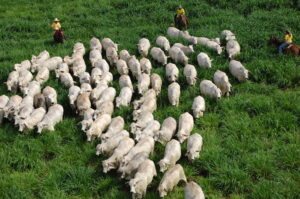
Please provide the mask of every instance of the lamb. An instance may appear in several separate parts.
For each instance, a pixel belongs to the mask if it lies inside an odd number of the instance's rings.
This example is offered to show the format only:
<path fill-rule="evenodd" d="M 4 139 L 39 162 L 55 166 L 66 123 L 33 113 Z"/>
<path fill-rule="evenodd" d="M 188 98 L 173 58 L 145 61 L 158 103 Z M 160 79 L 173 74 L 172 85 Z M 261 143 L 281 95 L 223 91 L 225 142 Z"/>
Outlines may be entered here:
<path fill-rule="evenodd" d="M 143 198 L 146 194 L 147 187 L 152 181 L 154 176 L 157 176 L 157 174 L 155 166 L 153 161 L 148 159 L 147 159 L 142 163 L 140 164 L 136 173 L 133 178 L 129 181 L 130 189 L 130 190 L 132 193 L 132 198 L 134 199 Z"/>
<path fill-rule="evenodd" d="M 110 47 L 112 47 L 116 49 L 117 52 L 118 50 L 118 44 L 114 43 L 110 38 L 105 38 L 103 39 L 102 39 L 101 43 L 103 48 L 105 51 Z"/>
<path fill-rule="evenodd" d="M 46 113 L 46 110 L 43 108 L 42 107 L 35 109 L 30 115 L 30 116 L 25 119 L 20 121 L 19 124 L 19 131 L 23 132 L 25 128 L 26 129 L 30 129 L 29 130 L 34 128 L 39 123 L 42 121 Z"/>
<path fill-rule="evenodd" d="M 209 56 L 205 53 L 202 52 L 198 54 L 197 59 L 198 65 L 201 67 L 207 68 L 211 68 L 212 66 L 211 67 L 211 62 L 212 60 L 208 57 Z"/>
<path fill-rule="evenodd" d="M 135 133 L 135 140 L 139 141 L 140 140 L 147 136 L 154 137 L 159 130 L 160 128 L 160 124 L 157 120 L 153 120 L 151 121 L 147 124 L 147 125 L 142 131 L 138 130 Z"/>
<path fill-rule="evenodd" d="M 202 80 L 200 83 L 200 92 L 205 96 L 206 96 L 217 99 L 221 98 L 221 91 L 212 81 L 208 80 Z"/>
<path fill-rule="evenodd" d="M 163 197 L 167 195 L 167 193 L 173 190 L 174 186 L 176 186 L 180 180 L 184 180 L 182 181 L 187 182 L 186 177 L 184 173 L 184 171 L 181 165 L 179 164 L 177 164 L 175 165 L 169 169 L 168 170 L 164 175 L 159 185 L 158 189 L 160 197 Z"/>
<path fill-rule="evenodd" d="M 87 141 L 91 141 L 94 137 L 100 138 L 101 135 L 103 131 L 105 131 L 110 123 L 111 123 L 111 116 L 107 114 L 104 114 L 100 116 L 91 124 L 90 128 L 86 131 L 87 139 Z"/>
<path fill-rule="evenodd" d="M 116 65 L 118 58 L 117 50 L 113 47 L 108 47 L 106 50 L 106 57 L 109 62 L 111 66 Z"/>
<path fill-rule="evenodd" d="M 111 87 L 109 87 L 105 89 L 100 96 L 99 101 L 98 99 L 97 103 L 101 103 L 105 101 L 108 101 L 113 102 L 116 95 L 116 91 L 115 88 Z"/>
<path fill-rule="evenodd" d="M 46 67 L 50 70 L 48 71 L 53 71 L 57 69 L 59 64 L 63 63 L 63 59 L 62 58 L 57 56 L 58 57 L 53 57 L 48 59 L 43 62 L 42 62 L 38 65 L 34 65 L 37 67 L 32 69 L 35 71 L 38 71 L 44 67 Z"/>
<path fill-rule="evenodd" d="M 193 114 L 195 118 L 198 118 L 203 116 L 203 112 L 205 111 L 205 101 L 203 97 L 202 96 L 198 96 L 196 97 L 195 97 L 193 102 L 192 107 Z"/>
<path fill-rule="evenodd" d="M 79 58 L 75 59 L 72 66 L 73 74 L 75 77 L 79 77 L 81 73 L 85 72 L 86 70 L 86 66 L 85 62 L 83 58 Z"/>
<path fill-rule="evenodd" d="M 119 144 L 124 138 L 129 137 L 129 133 L 125 130 L 122 131 L 116 134 L 110 138 L 105 142 L 101 142 L 103 143 L 97 145 L 96 150 L 96 155 L 99 156 L 100 154 L 107 155 L 112 155 L 114 151 L 114 149 L 118 147 Z"/>
<path fill-rule="evenodd" d="M 163 52 L 160 48 L 154 47 L 152 49 L 151 47 L 150 53 L 153 59 L 164 66 L 165 65 L 167 64 L 167 57 L 164 52 L 164 50 Z"/>
<path fill-rule="evenodd" d="M 132 158 L 136 155 L 141 152 L 146 152 L 144 153 L 149 154 L 153 152 L 154 148 L 154 139 L 151 137 L 145 137 L 139 141 L 128 153 L 123 159 L 121 164 L 118 170 L 122 172 L 124 168 L 130 161 L 131 163 Z"/>
<path fill-rule="evenodd" d="M 26 70 L 30 70 L 31 66 L 31 62 L 29 60 L 25 60 L 23 61 L 19 64 L 15 64 L 14 66 L 14 70 L 17 71 Z"/>
<path fill-rule="evenodd" d="M 45 110 L 47 109 L 46 105 L 46 101 L 44 95 L 40 93 L 39 93 L 34 96 L 34 100 L 33 105 L 36 109 L 41 107 L 45 109 Z"/>
<path fill-rule="evenodd" d="M 112 155 L 109 159 L 102 161 L 103 168 L 103 172 L 106 173 L 111 170 L 114 169 L 118 168 L 121 163 L 123 157 L 133 148 L 135 143 L 134 140 L 128 137 L 125 137 L 119 144 L 115 149 Z"/>
<path fill-rule="evenodd" d="M 106 133 L 101 135 L 101 141 L 104 142 L 105 142 L 112 137 L 122 131 L 125 125 L 124 119 L 120 116 L 116 116 L 118 117 L 113 118 L 106 132 Z"/>
<path fill-rule="evenodd" d="M 41 52 L 38 56 L 32 55 L 31 64 L 32 62 L 31 72 L 35 72 L 37 66 L 42 63 L 46 61 L 46 60 L 50 58 L 50 54 L 45 50 Z"/>
<path fill-rule="evenodd" d="M 29 82 L 31 82 L 33 78 L 33 76 L 31 72 L 27 70 L 23 70 L 19 72 L 18 83 L 21 90 L 21 91 L 26 87 L 28 86 Z"/>
<path fill-rule="evenodd" d="M 92 85 L 96 85 L 100 83 L 103 73 L 101 69 L 97 68 L 93 68 L 91 72 L 90 82 Z M 87 81 L 86 83 L 88 83 Z"/>
<path fill-rule="evenodd" d="M 124 59 L 119 59 L 116 64 L 118 73 L 121 75 L 127 75 L 128 73 L 128 67 L 126 61 L 122 60 Z"/>
<path fill-rule="evenodd" d="M 192 161 L 199 157 L 199 154 L 201 150 L 203 143 L 203 141 L 202 136 L 196 133 L 192 135 L 188 138 L 187 145 L 187 151 L 186 155 L 190 161 Z"/>
<path fill-rule="evenodd" d="M 99 99 L 104 90 L 108 88 L 107 84 L 97 84 L 97 86 L 91 91 L 90 98 L 91 102 L 95 105 L 96 103 Z"/>
<path fill-rule="evenodd" d="M 165 50 L 164 51 L 168 52 L 170 48 L 170 44 L 167 38 L 163 36 L 158 36 L 156 40 L 156 44 L 161 48 Z"/>
<path fill-rule="evenodd" d="M 55 130 L 54 127 L 58 122 L 62 121 L 63 117 L 63 114 L 64 110 L 62 106 L 58 104 L 57 104 L 50 106 L 47 113 L 44 117 L 42 121 L 37 124 L 38 129 L 37 133 L 39 133 L 40 134 L 43 130 L 47 129 L 46 130 L 54 131 Z"/>
<path fill-rule="evenodd" d="M 174 27 L 169 27 L 167 30 L 167 35 L 171 37 L 179 37 L 180 33 L 180 30 Z"/>
<path fill-rule="evenodd" d="M 93 37 L 90 41 L 90 50 L 95 50 L 95 49 L 100 51 L 101 53 L 102 49 L 102 46 L 99 39 L 95 37 Z"/>
<path fill-rule="evenodd" d="M 186 81 L 187 81 L 189 85 L 194 85 L 196 84 L 197 76 L 197 71 L 195 67 L 193 65 L 187 64 L 186 66 L 185 64 L 184 71 L 184 76 L 186 77 Z"/>
<path fill-rule="evenodd" d="M 226 50 L 230 59 L 233 59 L 236 55 L 240 54 L 240 47 L 239 43 L 235 40 L 232 40 L 232 39 L 228 41 L 226 45 Z"/>
<path fill-rule="evenodd" d="M 59 78 L 61 82 L 65 87 L 69 88 L 73 86 L 74 86 L 75 81 L 73 79 L 72 75 L 69 73 L 62 73 Z"/>
<path fill-rule="evenodd" d="M 221 33 L 222 36 L 225 36 L 225 40 L 227 41 L 231 40 L 235 40 L 236 38 L 234 34 L 235 33 L 233 33 L 229 30 L 223 30 Z"/>
<path fill-rule="evenodd" d="M 177 82 L 173 82 L 173 83 L 169 85 L 168 90 L 168 96 L 169 102 L 170 102 L 172 106 L 176 106 L 176 108 L 179 104 L 180 92 L 180 86 Z"/>
<path fill-rule="evenodd" d="M 158 74 L 154 73 L 153 73 L 150 78 L 152 90 L 153 88 L 157 96 L 161 91 L 162 84 L 162 80 L 161 78 Z"/>
<path fill-rule="evenodd" d="M 143 38 L 141 39 L 140 39 L 137 45 L 138 47 L 139 54 L 144 57 L 146 57 L 148 55 L 148 51 L 149 51 L 151 44 L 150 46 L 150 41 L 148 39 L 144 38 Z"/>
<path fill-rule="evenodd" d="M 138 110 L 133 111 L 133 119 L 135 122 L 142 112 L 147 111 L 153 113 L 157 108 L 157 102 L 155 97 L 155 99 L 151 98 L 146 98 L 144 102 L 139 108 Z"/>
<path fill-rule="evenodd" d="M 217 87 L 221 90 L 223 96 L 224 95 L 229 96 L 229 94 L 231 91 L 231 87 L 232 87 L 230 83 L 227 74 L 219 70 L 217 70 L 214 74 L 214 78 L 213 80 Z"/>
<path fill-rule="evenodd" d="M 1 95 L 0 98 L 0 125 L 2 124 L 4 116 L 4 110 L 3 110 L 4 108 L 7 104 L 9 100 L 9 99 L 10 98 L 5 95 Z"/>
<path fill-rule="evenodd" d="M 196 183 L 192 181 L 190 181 L 186 186 L 184 196 L 185 194 L 185 199 L 205 199 L 205 196 L 200 186 Z"/>
<path fill-rule="evenodd" d="M 139 130 L 143 130 L 147 125 L 150 122 L 154 120 L 153 114 L 150 112 L 142 112 L 136 123 L 131 123 L 131 133 L 134 134 Z"/>
<path fill-rule="evenodd" d="M 79 80 L 80 84 L 86 83 L 89 84 L 91 83 L 91 78 L 89 73 L 88 72 L 84 72 L 79 75 Z"/>
<path fill-rule="evenodd" d="M 161 143 L 161 144 L 165 144 L 165 143 L 170 141 L 175 133 L 177 127 L 177 123 L 175 119 L 172 117 L 167 117 L 163 122 L 161 126 L 161 130 L 154 136 L 155 141 L 157 141 Z"/>
<path fill-rule="evenodd" d="M 188 44 L 196 45 L 197 43 L 197 38 L 193 36 L 190 35 L 188 31 L 180 31 L 179 34 L 179 36 L 183 38 L 184 39 L 190 43 Z"/>
<path fill-rule="evenodd" d="M 186 113 L 181 114 L 179 119 L 178 128 L 177 136 L 180 143 L 183 143 L 189 136 L 194 127 L 194 120 L 192 116 L 188 112 L 184 112 Z"/>
<path fill-rule="evenodd" d="M 139 100 L 135 100 L 133 103 L 134 109 L 136 110 L 140 108 L 146 100 L 152 99 L 156 99 L 156 93 L 154 89 L 151 89 L 147 90 L 144 94 Z"/>
<path fill-rule="evenodd" d="M 86 93 L 86 95 L 87 93 L 89 97 L 92 91 L 92 88 L 90 84 L 88 83 L 82 83 L 80 88 L 81 90 L 80 89 L 80 94 Z"/>
<path fill-rule="evenodd" d="M 105 72 L 109 72 L 110 67 L 109 66 L 109 65 L 105 59 L 101 59 L 103 60 L 98 60 L 98 61 L 94 63 L 94 67 L 97 68 L 99 68 L 103 73 Z"/>
<path fill-rule="evenodd" d="M 164 156 L 165 157 L 158 162 L 158 163 L 160 167 L 160 172 L 163 172 L 169 168 L 175 165 L 178 160 L 180 159 L 181 155 L 181 148 L 180 144 L 177 140 L 173 139 L 172 140 L 168 142 L 165 148 Z"/>
<path fill-rule="evenodd" d="M 166 67 L 165 71 L 166 70 L 165 74 L 166 72 L 166 76 L 168 80 L 168 81 L 173 82 L 174 82 L 178 79 L 179 71 L 176 65 L 172 63 L 168 63 L 166 66 Z"/>
<path fill-rule="evenodd" d="M 19 108 L 19 110 L 15 112 L 15 118 L 14 116 L 15 123 L 13 124 L 18 125 L 21 121 L 22 120 L 23 120 L 29 117 L 32 112 L 33 112 L 34 108 L 32 104 L 28 104 L 27 106 L 23 106 Z"/>
<path fill-rule="evenodd" d="M 76 54 L 82 57 L 84 56 L 85 52 L 85 48 L 83 44 L 79 42 L 75 43 L 75 44 L 73 48 L 73 54 Z"/>
<path fill-rule="evenodd" d="M 139 75 L 138 80 L 138 92 L 139 94 L 143 94 L 149 89 L 150 83 L 150 76 L 148 74 L 142 73 L 143 74 Z"/>
<path fill-rule="evenodd" d="M 233 60 L 231 60 L 229 64 L 229 70 L 232 75 L 241 82 L 246 81 L 248 79 L 248 75 L 249 71 L 241 64 L 241 62 Z"/>
<path fill-rule="evenodd" d="M 100 101 L 97 101 L 96 104 L 97 109 L 96 110 L 94 115 L 94 119 L 95 118 L 99 117 L 99 115 L 107 114 L 112 115 L 112 114 L 114 110 L 114 106 L 112 101 L 105 101 L 98 103 Z"/>
<path fill-rule="evenodd" d="M 106 84 L 107 85 L 113 81 L 113 77 L 112 73 L 108 72 L 103 72 L 102 76 L 99 83 L 97 84 Z"/>
<path fill-rule="evenodd" d="M 121 50 L 119 54 L 120 59 L 124 60 L 126 63 L 128 62 L 131 56 L 127 50 Z"/>
<path fill-rule="evenodd" d="M 169 54 L 171 58 L 176 62 L 174 63 L 180 63 L 185 65 L 187 64 L 189 59 L 179 47 L 173 46 L 169 49 Z"/>
<path fill-rule="evenodd" d="M 143 57 L 140 61 L 141 71 L 143 73 L 150 74 L 152 69 L 152 65 L 149 59 Z"/>
<path fill-rule="evenodd" d="M 71 107 L 75 108 L 75 107 L 74 105 L 77 98 L 80 93 L 80 88 L 77 86 L 71 86 L 69 89 L 68 96 Z"/>
<path fill-rule="evenodd" d="M 23 90 L 24 96 L 28 96 L 27 95 L 34 97 L 34 95 L 35 95 L 41 92 L 41 87 L 39 82 L 35 81 L 32 81 L 28 83 L 27 88 L 26 86 Z"/>
<path fill-rule="evenodd" d="M 129 68 L 133 76 L 137 79 L 138 77 L 141 73 L 141 69 L 140 62 L 135 58 L 137 57 L 133 56 L 129 59 L 128 64 Z"/>
<path fill-rule="evenodd" d="M 81 128 L 82 126 L 81 130 L 85 132 L 89 129 L 93 122 L 93 118 L 94 116 L 95 110 L 91 108 L 90 108 L 86 110 L 85 110 L 83 114 L 83 120 L 80 122 L 78 123 L 81 124 Z"/>
<path fill-rule="evenodd" d="M 8 78 L 6 82 L 4 82 L 7 86 L 7 90 L 11 92 L 11 91 L 13 92 L 17 92 L 19 81 L 19 72 L 17 71 L 13 71 L 9 73 Z"/>
<path fill-rule="evenodd" d="M 218 56 L 219 55 L 222 53 L 223 49 L 220 45 L 220 44 L 214 41 L 210 40 L 206 42 L 205 46 L 217 52 Z"/>
<path fill-rule="evenodd" d="M 173 46 L 180 48 L 184 53 L 186 56 L 187 56 L 195 52 L 193 48 L 193 45 L 186 46 L 180 43 L 175 43 Z"/>
<path fill-rule="evenodd" d="M 119 79 L 119 85 L 121 89 L 125 87 L 129 87 L 133 92 L 133 87 L 130 77 L 127 75 L 121 75 Z"/>
<path fill-rule="evenodd" d="M 44 67 L 40 69 L 37 74 L 35 78 L 35 80 L 41 84 L 42 84 L 48 81 L 49 77 L 49 73 L 50 73 L 48 68 L 46 67 Z"/>
<path fill-rule="evenodd" d="M 7 119 L 12 120 L 13 116 L 16 111 L 18 111 L 20 103 L 21 103 L 22 99 L 23 98 L 17 95 L 14 95 L 9 98 L 9 100 L 6 105 L 3 109 L 4 114 L 4 118 L 9 118 Z"/>
<path fill-rule="evenodd" d="M 79 94 L 76 100 L 76 113 L 80 115 L 81 116 L 83 116 L 84 112 L 89 109 L 91 108 L 91 103 L 89 97 L 90 96 L 86 93 L 81 93 L 83 94 Z"/>
<path fill-rule="evenodd" d="M 127 165 L 123 167 L 120 168 L 122 169 L 118 171 L 123 174 L 121 176 L 122 180 L 124 178 L 128 180 L 130 180 L 136 173 L 139 167 L 144 161 L 148 159 L 149 155 L 147 152 L 140 152 L 133 156 L 133 157 Z"/>
<path fill-rule="evenodd" d="M 94 67 L 96 62 L 102 59 L 102 55 L 100 50 L 96 49 L 94 49 L 90 51 L 89 55 L 89 59 L 92 66 L 93 67 Z"/>
<path fill-rule="evenodd" d="M 46 106 L 49 107 L 55 104 L 57 104 L 57 94 L 55 89 L 49 86 L 48 86 L 44 88 L 42 94 L 43 92 L 43 94 L 45 98 Z"/>
<path fill-rule="evenodd" d="M 129 106 L 130 103 L 132 98 L 133 92 L 131 88 L 127 87 L 123 87 L 120 92 L 119 96 L 116 99 L 116 107 L 125 107 Z"/>

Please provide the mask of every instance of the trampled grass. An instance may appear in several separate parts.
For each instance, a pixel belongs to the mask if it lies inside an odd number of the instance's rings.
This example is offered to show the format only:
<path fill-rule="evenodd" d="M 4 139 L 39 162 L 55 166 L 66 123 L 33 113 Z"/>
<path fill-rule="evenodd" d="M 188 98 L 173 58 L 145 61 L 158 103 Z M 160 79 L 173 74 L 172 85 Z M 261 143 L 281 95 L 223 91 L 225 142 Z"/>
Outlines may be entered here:
<path fill-rule="evenodd" d="M 198 85 L 202 79 L 212 79 L 214 72 L 219 68 L 227 73 L 233 86 L 232 96 L 216 101 L 206 98 L 207 110 L 202 118 L 195 121 L 196 126 L 192 133 L 200 133 L 204 140 L 204 146 L 199 159 L 190 164 L 184 156 L 179 162 L 184 168 L 188 179 L 196 181 L 203 189 L 207 198 L 258 199 L 297 199 L 300 194 L 300 149 L 300 126 L 300 59 L 292 56 L 278 56 L 274 48 L 266 45 L 270 35 L 281 36 L 281 30 L 288 28 L 294 33 L 295 43 L 300 44 L 299 9 L 299 1 L 270 0 L 232 1 L 215 0 L 197 1 L 143 1 L 133 0 L 97 1 L 93 0 L 61 1 L 50 0 L 46 1 L 2 0 L 0 7 L 0 72 L 0 83 L 5 81 L 14 64 L 29 58 L 45 49 L 49 51 L 51 56 L 61 56 L 70 55 L 75 42 L 83 42 L 87 50 L 89 41 L 94 36 L 100 38 L 109 37 L 120 44 L 120 49 L 127 49 L 132 54 L 137 54 L 136 43 L 142 37 L 147 37 L 153 45 L 157 36 L 166 34 L 166 30 L 172 19 L 178 4 L 182 4 L 186 9 L 190 24 L 189 31 L 194 36 L 219 37 L 219 33 L 224 29 L 230 29 L 236 34 L 243 52 L 237 57 L 252 73 L 248 82 L 240 83 L 229 74 L 228 61 L 225 54 L 219 56 L 202 46 L 197 46 L 195 54 L 190 56 L 190 62 L 195 65 L 198 52 L 205 51 L 214 59 L 212 69 L 207 70 L 198 68 L 198 81 L 195 87 L 188 86 L 182 73 L 183 66 L 179 66 L 181 71 L 179 80 L 182 90 L 179 108 L 171 107 L 168 102 L 167 91 L 168 81 L 163 80 L 163 91 L 158 97 L 158 109 L 155 113 L 155 118 L 161 122 L 168 116 L 178 119 L 181 113 L 189 111 L 194 97 L 200 94 Z M 0 129 L 0 198 L 99 198 L 103 199 L 120 198 L 130 198 L 129 187 L 114 171 L 103 175 L 101 162 L 105 157 L 95 157 L 95 147 L 97 142 L 87 143 L 85 135 L 76 124 L 79 120 L 69 107 L 67 97 L 67 90 L 53 77 L 46 85 L 54 86 L 59 94 L 58 100 L 65 108 L 65 120 L 57 125 L 54 132 L 44 132 L 39 136 L 33 130 L 22 134 L 7 121 Z M 68 39 L 64 44 L 56 45 L 52 42 L 52 31 L 48 25 L 57 16 L 61 21 Z M 159 174 L 149 186 L 146 198 L 150 199 L 159 198 L 156 189 L 163 174 Z M 114 116 L 120 115 L 125 118 L 128 127 L 131 121 L 131 108 L 116 109 Z M 183 198 L 184 183 L 180 183 L 166 198 Z M 155 152 L 151 157 L 157 163 L 163 156 L 164 146 L 157 144 Z M 164 78 L 164 68 L 153 62 L 154 70 Z M 5 86 L 0 84 L 0 94 L 8 94 Z M 186 153 L 186 146 L 182 144 L 182 154 Z M 115 81 L 119 77 L 113 69 Z M 117 81 L 112 85 L 119 90 Z M 169 39 L 174 43 L 177 39 Z"/>

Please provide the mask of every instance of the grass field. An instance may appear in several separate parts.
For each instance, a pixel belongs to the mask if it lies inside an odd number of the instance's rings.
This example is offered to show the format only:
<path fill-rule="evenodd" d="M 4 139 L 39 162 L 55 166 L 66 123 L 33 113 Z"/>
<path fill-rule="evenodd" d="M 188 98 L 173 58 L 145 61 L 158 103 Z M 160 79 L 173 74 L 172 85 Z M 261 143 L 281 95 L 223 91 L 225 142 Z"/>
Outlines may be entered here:
<path fill-rule="evenodd" d="M 229 74 L 228 61 L 225 54 L 218 56 L 213 52 L 201 46 L 196 46 L 196 53 L 190 56 L 191 63 L 196 65 L 196 55 L 202 51 L 207 52 L 214 60 L 212 69 L 201 69 L 197 67 L 199 79 L 195 87 L 188 86 L 182 73 L 184 66 L 179 66 L 181 72 L 179 80 L 182 90 L 179 107 L 170 107 L 167 97 L 167 80 L 163 79 L 163 91 L 158 97 L 158 109 L 155 113 L 155 118 L 161 122 L 168 116 L 178 119 L 180 114 L 190 110 L 194 97 L 200 94 L 199 84 L 202 79 L 212 79 L 215 71 L 221 69 L 227 73 L 233 86 L 232 96 L 215 101 L 206 98 L 206 111 L 203 118 L 196 120 L 193 133 L 200 133 L 204 140 L 204 146 L 199 159 L 190 164 L 184 156 L 179 162 L 183 166 L 188 179 L 196 181 L 203 189 L 207 198 L 212 199 L 297 199 L 300 195 L 300 57 L 278 55 L 273 47 L 266 46 L 269 36 L 274 35 L 281 37 L 282 30 L 289 29 L 295 34 L 294 42 L 300 45 L 299 1 L 275 0 L 251 0 L 245 1 L 233 0 L 228 3 L 224 0 L 165 1 L 125 0 L 103 1 L 89 0 L 66 0 L 62 1 L 48 0 L 1 0 L 0 11 L 0 94 L 10 95 L 3 84 L 14 64 L 26 59 L 30 59 L 32 54 L 37 54 L 45 49 L 49 51 L 51 56 L 61 56 L 70 55 L 75 42 L 83 42 L 87 50 L 92 36 L 100 38 L 109 37 L 120 44 L 119 49 L 128 49 L 131 54 L 137 54 L 136 43 L 142 37 L 147 37 L 154 44 L 157 36 L 166 34 L 167 27 L 171 23 L 178 4 L 182 4 L 186 9 L 190 24 L 189 31 L 194 36 L 218 37 L 221 30 L 230 29 L 235 33 L 242 49 L 241 55 L 237 57 L 252 73 L 248 82 L 240 83 Z M 95 152 L 96 141 L 88 143 L 84 134 L 76 124 L 79 120 L 69 107 L 67 96 L 68 89 L 62 87 L 52 74 L 51 80 L 44 85 L 54 86 L 59 94 L 58 100 L 65 108 L 65 120 L 57 125 L 55 132 L 43 132 L 40 136 L 33 131 L 20 134 L 12 124 L 6 122 L 0 129 L 0 198 L 80 198 L 123 199 L 131 198 L 128 186 L 114 171 L 103 175 L 101 162 L 106 157 L 96 157 Z M 52 31 L 48 25 L 56 17 L 60 18 L 68 39 L 64 44 L 56 45 L 52 43 Z M 159 198 L 156 190 L 162 176 L 161 172 L 148 187 L 147 199 Z M 126 121 L 127 129 L 132 120 L 130 108 L 116 109 L 113 116 L 122 115 Z M 178 199 L 183 198 L 184 183 L 180 183 L 166 198 Z M 164 146 L 157 144 L 155 152 L 151 157 L 157 163 L 163 156 Z M 154 67 L 153 71 L 164 77 L 164 68 L 153 62 Z M 112 85 L 119 91 L 118 84 L 116 80 Z M 114 80 L 119 78 L 114 68 Z M 182 155 L 187 150 L 183 143 Z M 170 39 L 173 43 L 178 40 Z"/>

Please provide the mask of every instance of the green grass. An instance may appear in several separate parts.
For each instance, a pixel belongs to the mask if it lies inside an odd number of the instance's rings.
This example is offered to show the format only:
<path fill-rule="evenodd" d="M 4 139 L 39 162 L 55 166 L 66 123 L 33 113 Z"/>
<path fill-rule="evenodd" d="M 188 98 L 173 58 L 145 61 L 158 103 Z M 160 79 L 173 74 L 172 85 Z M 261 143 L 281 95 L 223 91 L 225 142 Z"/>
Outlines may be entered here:
<path fill-rule="evenodd" d="M 236 34 L 243 52 L 237 57 L 252 73 L 248 82 L 240 83 L 228 74 L 233 86 L 232 96 L 216 101 L 206 98 L 207 110 L 202 118 L 195 121 L 194 133 L 200 133 L 204 139 L 204 145 L 199 159 L 190 164 L 184 156 L 179 162 L 183 166 L 188 179 L 196 181 L 203 189 L 207 198 L 212 199 L 226 198 L 237 199 L 297 199 L 300 194 L 300 135 L 300 62 L 299 57 L 277 55 L 274 48 L 267 46 L 267 41 L 270 35 L 280 36 L 282 30 L 288 28 L 294 33 L 295 43 L 300 44 L 299 1 L 272 0 L 226 1 L 222 0 L 190 1 L 141 1 L 135 0 L 127 1 L 121 0 L 109 1 L 81 0 L 49 1 L 2 0 L 0 7 L 0 82 L 6 81 L 8 73 L 13 69 L 13 65 L 31 57 L 46 49 L 53 56 L 61 56 L 70 55 L 75 42 L 83 42 L 87 50 L 89 41 L 94 36 L 100 38 L 109 37 L 120 44 L 120 49 L 127 49 L 132 55 L 137 53 L 136 44 L 139 38 L 147 36 L 153 45 L 158 35 L 166 35 L 166 30 L 172 19 L 178 4 L 182 4 L 186 9 L 190 24 L 189 30 L 192 35 L 211 37 L 218 37 L 222 29 L 230 29 Z M 44 85 L 54 86 L 59 94 L 58 100 L 65 108 L 65 120 L 57 125 L 54 132 L 44 132 L 39 136 L 34 131 L 20 133 L 7 121 L 0 129 L 0 198 L 99 198 L 103 199 L 120 198 L 131 198 L 128 185 L 114 171 L 103 175 L 101 162 L 105 157 L 95 157 L 95 147 L 97 142 L 87 143 L 85 135 L 76 124 L 80 120 L 70 109 L 67 98 L 67 89 L 60 86 L 52 74 L 52 79 Z M 168 116 L 178 119 L 181 113 L 189 111 L 194 97 L 199 95 L 199 82 L 204 79 L 212 79 L 214 73 L 218 68 L 229 74 L 228 61 L 224 53 L 220 56 L 202 46 L 197 46 L 195 54 L 190 56 L 191 63 L 195 65 L 198 52 L 205 51 L 214 59 L 212 69 L 201 69 L 197 67 L 199 79 L 195 87 L 188 86 L 182 74 L 183 67 L 179 66 L 181 72 L 179 80 L 182 90 L 179 108 L 171 107 L 168 102 L 166 89 L 168 82 L 163 79 L 163 91 L 158 97 L 158 109 L 155 113 L 155 118 L 161 122 Z M 55 17 L 59 17 L 68 39 L 64 44 L 56 45 L 52 42 L 52 31 L 48 26 Z M 148 188 L 147 199 L 159 198 L 156 190 L 162 176 L 160 172 Z M 131 121 L 132 107 L 115 110 L 114 116 L 119 115 L 125 117 L 127 129 Z M 184 183 L 180 183 L 166 198 L 183 198 Z M 164 146 L 157 144 L 155 151 L 151 158 L 156 162 L 163 157 Z M 164 69 L 154 62 L 154 71 L 164 77 Z M 0 84 L 0 94 L 8 94 L 5 86 Z M 182 155 L 186 153 L 186 147 L 183 143 Z M 117 81 L 112 85 L 119 90 Z M 115 79 L 119 76 L 113 68 Z M 169 39 L 174 43 L 177 39 Z"/>

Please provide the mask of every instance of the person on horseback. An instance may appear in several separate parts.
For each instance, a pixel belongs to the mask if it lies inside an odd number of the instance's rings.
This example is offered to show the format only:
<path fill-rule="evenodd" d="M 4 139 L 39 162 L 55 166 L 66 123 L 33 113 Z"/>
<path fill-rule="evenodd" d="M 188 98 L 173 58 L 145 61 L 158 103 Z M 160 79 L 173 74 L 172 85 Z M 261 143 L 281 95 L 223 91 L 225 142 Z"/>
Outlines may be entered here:
<path fill-rule="evenodd" d="M 184 27 L 186 28 L 187 24 L 187 20 L 185 16 L 185 10 L 180 4 L 179 7 L 178 7 L 176 15 L 175 14 L 174 19 L 175 27 L 181 30 L 183 26 Z"/>
<path fill-rule="evenodd" d="M 284 38 L 282 43 L 278 48 L 278 52 L 281 53 L 282 53 L 285 48 L 289 46 L 292 42 L 293 36 L 291 32 L 287 30 L 285 30 L 284 33 L 285 33 Z"/>

